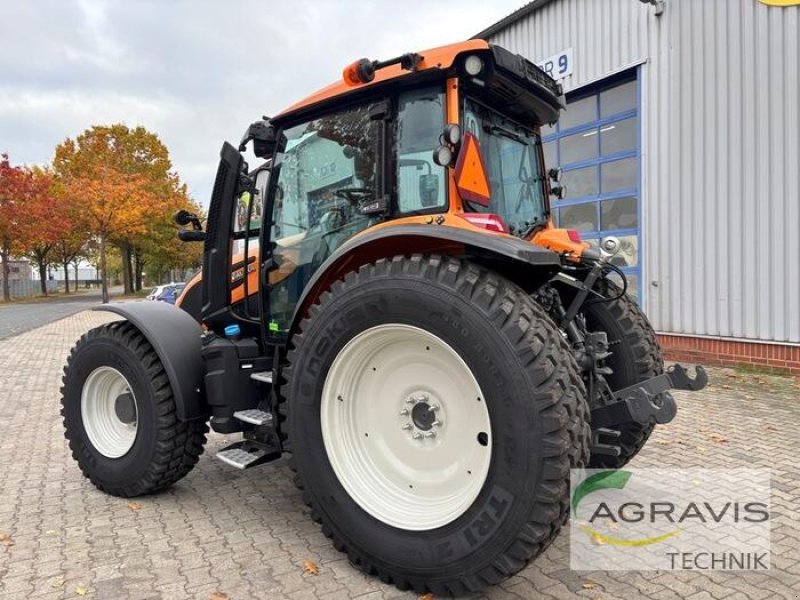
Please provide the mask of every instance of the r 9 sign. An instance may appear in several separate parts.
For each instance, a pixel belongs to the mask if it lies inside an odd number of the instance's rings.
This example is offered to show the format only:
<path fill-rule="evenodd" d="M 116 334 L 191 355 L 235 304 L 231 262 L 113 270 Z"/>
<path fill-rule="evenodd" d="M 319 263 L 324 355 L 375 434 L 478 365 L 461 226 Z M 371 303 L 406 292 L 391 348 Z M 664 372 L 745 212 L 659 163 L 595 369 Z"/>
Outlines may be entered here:
<path fill-rule="evenodd" d="M 568 76 L 573 73 L 573 48 L 568 48 L 538 63 L 538 66 L 553 78 L 557 80 Z"/>

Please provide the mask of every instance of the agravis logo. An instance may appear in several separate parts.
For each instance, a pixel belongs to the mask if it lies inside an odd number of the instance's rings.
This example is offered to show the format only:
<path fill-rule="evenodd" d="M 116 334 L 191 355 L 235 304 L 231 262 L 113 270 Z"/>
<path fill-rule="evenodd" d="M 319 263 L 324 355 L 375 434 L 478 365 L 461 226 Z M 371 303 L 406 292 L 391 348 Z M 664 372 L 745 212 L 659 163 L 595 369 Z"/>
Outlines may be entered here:
<path fill-rule="evenodd" d="M 623 489 L 633 474 L 624 470 L 605 471 L 592 475 L 580 483 L 572 495 L 571 504 L 573 515 L 578 517 L 578 507 L 582 499 L 593 492 L 604 489 Z M 608 544 L 631 547 L 648 545 L 663 541 L 679 533 L 678 528 L 661 535 L 635 539 L 627 539 L 602 533 L 583 523 L 579 523 L 579 527 L 589 535 L 593 540 Z M 600 516 L 606 516 L 617 522 L 607 504 L 603 501 L 587 520 L 591 523 Z"/>
<path fill-rule="evenodd" d="M 575 569 L 630 570 L 647 569 L 699 569 L 748 570 L 769 568 L 770 518 L 770 471 L 747 469 L 722 470 L 702 469 L 634 469 L 576 471 L 572 472 L 571 517 L 571 563 Z"/>

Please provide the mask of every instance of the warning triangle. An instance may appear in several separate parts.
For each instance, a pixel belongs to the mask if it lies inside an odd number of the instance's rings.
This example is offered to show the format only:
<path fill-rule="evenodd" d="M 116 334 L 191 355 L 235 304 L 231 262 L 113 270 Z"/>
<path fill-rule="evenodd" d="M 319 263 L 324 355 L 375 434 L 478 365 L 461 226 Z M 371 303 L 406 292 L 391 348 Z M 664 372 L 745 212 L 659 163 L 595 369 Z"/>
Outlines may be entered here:
<path fill-rule="evenodd" d="M 483 206 L 488 206 L 491 198 L 490 184 L 487 171 L 483 159 L 478 138 L 473 134 L 469 132 L 464 135 L 455 169 L 456 186 L 462 199 L 477 203 Z"/>

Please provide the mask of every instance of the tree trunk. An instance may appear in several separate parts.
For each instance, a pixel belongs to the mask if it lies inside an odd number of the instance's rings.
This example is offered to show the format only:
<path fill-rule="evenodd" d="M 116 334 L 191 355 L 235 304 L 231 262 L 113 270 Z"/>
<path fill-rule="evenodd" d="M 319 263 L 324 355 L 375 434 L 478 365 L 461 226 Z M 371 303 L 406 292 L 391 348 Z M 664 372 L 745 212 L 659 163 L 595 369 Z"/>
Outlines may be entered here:
<path fill-rule="evenodd" d="M 102 300 L 103 303 L 109 303 L 109 298 L 107 280 L 106 244 L 106 239 L 104 235 L 100 235 L 100 258 L 101 278 Z"/>
<path fill-rule="evenodd" d="M 124 288 L 124 294 L 127 295 L 132 292 L 131 277 L 131 260 L 130 245 L 123 241 L 120 245 L 122 264 L 122 276 Z"/>
<path fill-rule="evenodd" d="M 70 293 L 69 286 L 69 262 L 64 262 L 63 264 L 65 280 L 65 295 L 68 295 Z"/>
<path fill-rule="evenodd" d="M 0 250 L 0 258 L 2 258 L 2 279 L 3 297 L 4 301 L 10 301 L 10 286 L 9 282 L 10 272 L 10 268 L 8 262 L 10 253 L 7 247 L 3 246 Z"/>
<path fill-rule="evenodd" d="M 129 245 L 128 248 L 128 286 L 130 290 L 130 293 L 133 293 L 135 289 L 134 280 L 133 255 L 132 249 Z"/>
<path fill-rule="evenodd" d="M 73 264 L 74 270 L 74 274 L 75 288 L 77 292 L 79 285 L 79 259 L 74 259 L 72 264 Z"/>
<path fill-rule="evenodd" d="M 144 264 L 142 260 L 142 253 L 138 248 L 134 248 L 133 253 L 134 275 L 134 279 L 135 291 L 139 292 L 142 288 L 142 272 L 144 268 Z"/>
<path fill-rule="evenodd" d="M 47 263 L 43 260 L 38 260 L 38 267 L 40 278 L 41 289 L 42 295 L 47 296 Z"/>

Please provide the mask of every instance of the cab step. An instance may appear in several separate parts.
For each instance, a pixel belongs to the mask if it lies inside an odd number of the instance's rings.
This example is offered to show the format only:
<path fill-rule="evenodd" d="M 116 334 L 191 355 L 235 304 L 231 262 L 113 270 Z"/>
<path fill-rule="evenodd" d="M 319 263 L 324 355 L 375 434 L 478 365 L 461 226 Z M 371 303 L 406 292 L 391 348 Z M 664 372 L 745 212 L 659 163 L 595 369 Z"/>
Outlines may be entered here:
<path fill-rule="evenodd" d="M 270 445 L 250 440 L 242 440 L 227 447 L 217 453 L 216 458 L 232 466 L 242 470 L 257 466 L 275 460 L 281 456 L 281 452 Z"/>
<path fill-rule="evenodd" d="M 250 375 L 250 378 L 259 382 L 270 384 L 274 383 L 273 382 L 273 377 L 271 371 L 262 371 L 258 372 L 255 372 Z"/>
<path fill-rule="evenodd" d="M 271 425 L 273 421 L 273 414 L 255 408 L 244 410 L 234 412 L 234 418 L 244 422 L 259 426 Z"/>

